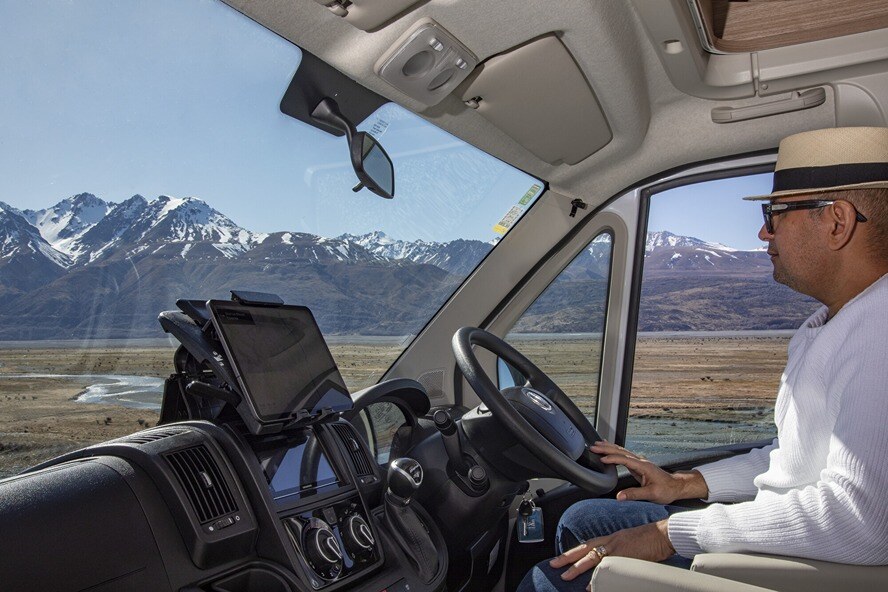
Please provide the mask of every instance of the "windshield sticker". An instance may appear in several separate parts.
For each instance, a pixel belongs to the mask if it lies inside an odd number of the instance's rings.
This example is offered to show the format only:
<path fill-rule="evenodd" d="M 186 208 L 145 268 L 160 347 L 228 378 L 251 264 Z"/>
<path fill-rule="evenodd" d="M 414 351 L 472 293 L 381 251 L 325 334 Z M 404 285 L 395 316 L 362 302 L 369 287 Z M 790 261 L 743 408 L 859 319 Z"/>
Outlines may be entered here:
<path fill-rule="evenodd" d="M 384 135 L 387 130 L 389 126 L 389 122 L 381 117 L 377 117 L 375 121 L 369 131 L 370 135 L 377 139 Z"/>
<path fill-rule="evenodd" d="M 523 212 L 524 208 L 520 206 L 516 205 L 510 208 L 510 209 L 497 225 L 493 226 L 493 230 L 499 234 L 504 234 L 510 228 Z"/>
<path fill-rule="evenodd" d="M 522 197 L 519 201 L 517 205 L 512 206 L 503 218 L 493 227 L 493 231 L 503 236 L 508 230 L 517 220 L 542 189 L 542 185 L 537 184 L 533 184 Z"/>
<path fill-rule="evenodd" d="M 542 188 L 542 185 L 534 184 L 524 195 L 519 201 L 520 206 L 526 206 L 536 195 Z"/>

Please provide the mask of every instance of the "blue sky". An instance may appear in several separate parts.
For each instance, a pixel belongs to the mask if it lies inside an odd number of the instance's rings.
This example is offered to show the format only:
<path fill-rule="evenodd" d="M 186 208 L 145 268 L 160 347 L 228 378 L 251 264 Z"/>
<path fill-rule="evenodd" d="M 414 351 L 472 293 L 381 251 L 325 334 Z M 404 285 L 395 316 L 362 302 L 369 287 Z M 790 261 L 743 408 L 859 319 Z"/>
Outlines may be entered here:
<path fill-rule="evenodd" d="M 124 2 L 89 0 L 47 2 L 0 0 L 0 23 L 7 24 L 0 36 L 0 104 L 0 200 L 20 209 L 44 209 L 73 194 L 88 192 L 115 203 L 138 193 L 150 199 L 162 194 L 199 197 L 249 230 L 268 232 L 283 230 L 307 231 L 324 236 L 380 230 L 401 239 L 450 240 L 457 237 L 489 240 L 497 235 L 491 229 L 536 181 L 460 141 L 396 106 L 384 106 L 380 115 L 387 124 L 380 138 L 396 165 L 396 200 L 383 200 L 366 191 L 355 194 L 350 190 L 357 181 L 348 163 L 345 142 L 282 114 L 278 105 L 300 61 L 300 50 L 216 0 L 160 0 Z M 377 122 L 372 116 L 364 127 Z"/>
<path fill-rule="evenodd" d="M 652 196 L 648 226 L 650 230 L 668 230 L 676 234 L 690 236 L 744 250 L 753 250 L 765 244 L 756 237 L 762 223 L 761 202 L 743 201 L 741 197 L 771 193 L 772 173 L 737 178 L 723 179 L 690 185 L 669 190 Z"/>

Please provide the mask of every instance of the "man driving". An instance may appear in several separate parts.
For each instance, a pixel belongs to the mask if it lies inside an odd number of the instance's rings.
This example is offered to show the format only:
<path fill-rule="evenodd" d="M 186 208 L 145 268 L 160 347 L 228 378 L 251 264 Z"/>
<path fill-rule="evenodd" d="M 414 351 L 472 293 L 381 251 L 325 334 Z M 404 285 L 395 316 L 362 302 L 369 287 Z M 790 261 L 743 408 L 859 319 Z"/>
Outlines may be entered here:
<path fill-rule="evenodd" d="M 759 552 L 862 565 L 888 565 L 888 384 L 888 128 L 857 128 L 820 129 L 791 136 L 780 142 L 772 194 L 745 199 L 769 201 L 762 206 L 765 221 L 757 236 L 766 242 L 775 280 L 824 304 L 792 336 L 775 406 L 776 439 L 769 446 L 672 475 L 624 448 L 598 441 L 590 449 L 602 456 L 603 463 L 626 466 L 640 485 L 617 493 L 616 500 L 585 500 L 570 507 L 559 522 L 557 538 L 558 556 L 531 569 L 518 590 L 586 590 L 593 570 L 605 556 L 630 557 L 688 567 L 696 554 L 711 552 Z M 698 498 L 712 504 L 700 510 L 668 505 L 677 500 Z"/>

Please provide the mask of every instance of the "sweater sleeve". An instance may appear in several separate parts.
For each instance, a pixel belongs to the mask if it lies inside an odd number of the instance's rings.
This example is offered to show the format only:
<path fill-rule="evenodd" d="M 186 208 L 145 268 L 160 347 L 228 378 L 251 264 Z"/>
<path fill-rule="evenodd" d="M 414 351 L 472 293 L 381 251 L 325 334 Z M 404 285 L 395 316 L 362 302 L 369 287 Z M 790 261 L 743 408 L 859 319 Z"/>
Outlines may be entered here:
<path fill-rule="evenodd" d="M 770 461 L 770 452 L 778 447 L 778 441 L 776 437 L 771 444 L 764 447 L 752 450 L 745 454 L 734 456 L 694 468 L 703 476 L 709 491 L 709 495 L 705 502 L 733 502 L 749 500 L 755 497 L 758 491 L 754 483 L 755 477 L 767 471 Z"/>
<path fill-rule="evenodd" d="M 816 483 L 782 493 L 764 492 L 753 501 L 730 505 L 715 504 L 703 510 L 673 514 L 669 520 L 669 539 L 679 554 L 690 557 L 702 552 L 757 552 L 802 557 L 850 564 L 879 565 L 888 564 L 888 506 L 885 502 L 888 482 L 888 396 L 884 362 L 876 359 L 884 354 L 884 348 L 871 348 L 880 351 L 858 352 L 837 361 L 836 379 L 830 385 L 834 393 L 840 393 L 840 407 L 830 439 L 826 465 Z"/>

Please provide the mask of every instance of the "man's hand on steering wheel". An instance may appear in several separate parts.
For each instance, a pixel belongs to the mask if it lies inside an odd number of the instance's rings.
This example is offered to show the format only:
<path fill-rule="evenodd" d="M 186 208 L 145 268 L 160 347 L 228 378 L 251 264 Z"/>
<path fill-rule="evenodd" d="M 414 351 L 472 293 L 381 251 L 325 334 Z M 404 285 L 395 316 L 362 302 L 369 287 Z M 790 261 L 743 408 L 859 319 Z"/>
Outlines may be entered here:
<path fill-rule="evenodd" d="M 623 489 L 616 496 L 616 500 L 644 500 L 666 505 L 681 499 L 705 499 L 708 495 L 708 488 L 701 474 L 696 471 L 673 473 L 668 473 L 650 461 L 619 446 L 605 441 L 598 441 L 589 448 L 593 452 L 600 455 L 601 462 L 610 465 L 624 465 L 639 483 L 640 487 Z"/>

